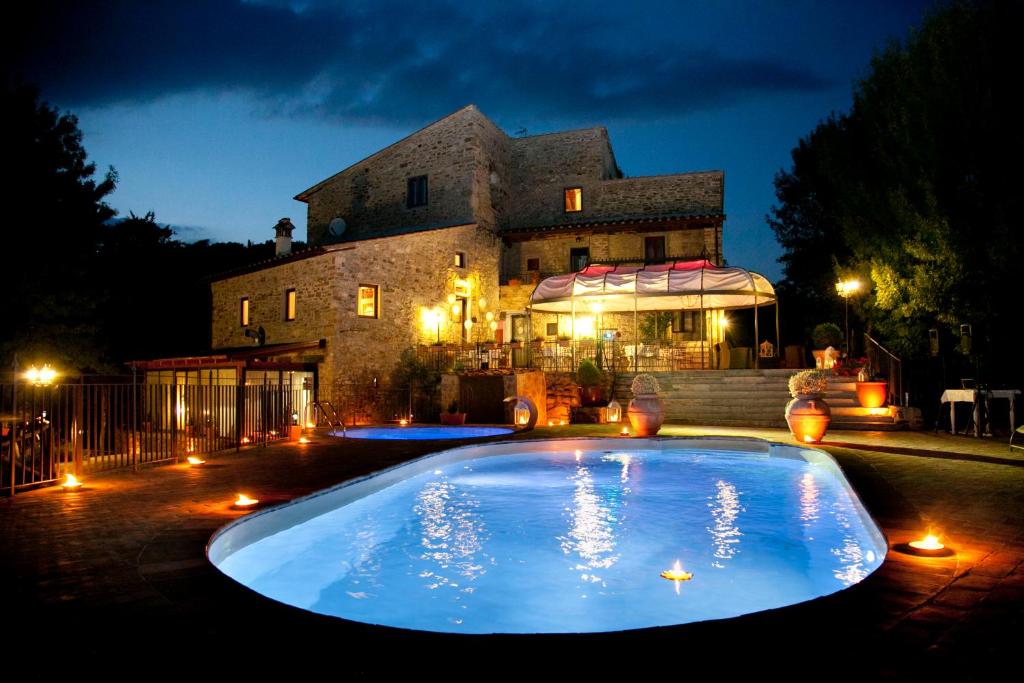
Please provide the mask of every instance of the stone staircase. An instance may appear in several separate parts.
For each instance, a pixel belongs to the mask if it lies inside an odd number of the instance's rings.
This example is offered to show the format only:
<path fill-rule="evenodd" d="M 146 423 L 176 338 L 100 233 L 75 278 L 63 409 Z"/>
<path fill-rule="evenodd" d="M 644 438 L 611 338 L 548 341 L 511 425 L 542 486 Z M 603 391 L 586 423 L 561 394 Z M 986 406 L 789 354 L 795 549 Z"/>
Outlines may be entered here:
<path fill-rule="evenodd" d="M 750 427 L 786 427 L 785 408 L 789 401 L 788 380 L 794 371 L 786 369 L 742 370 L 689 370 L 653 373 L 661 387 L 667 422 L 719 426 Z M 893 430 L 905 428 L 905 423 L 896 420 L 888 408 L 871 410 L 857 405 L 855 383 L 832 379 L 826 396 L 832 415 L 830 429 Z M 623 373 L 616 376 L 614 394 L 625 410 L 631 395 L 630 387 L 634 373 Z"/>

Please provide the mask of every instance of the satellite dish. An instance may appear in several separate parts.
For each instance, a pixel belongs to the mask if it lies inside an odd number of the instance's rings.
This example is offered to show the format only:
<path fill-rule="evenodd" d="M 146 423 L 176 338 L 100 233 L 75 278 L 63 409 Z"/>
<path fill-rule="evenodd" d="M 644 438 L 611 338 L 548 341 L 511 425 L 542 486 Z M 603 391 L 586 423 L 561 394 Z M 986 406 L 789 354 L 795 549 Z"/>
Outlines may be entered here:
<path fill-rule="evenodd" d="M 344 232 L 347 226 L 345 219 L 339 216 L 332 219 L 329 223 L 328 230 L 331 236 L 336 237 L 340 237 Z"/>

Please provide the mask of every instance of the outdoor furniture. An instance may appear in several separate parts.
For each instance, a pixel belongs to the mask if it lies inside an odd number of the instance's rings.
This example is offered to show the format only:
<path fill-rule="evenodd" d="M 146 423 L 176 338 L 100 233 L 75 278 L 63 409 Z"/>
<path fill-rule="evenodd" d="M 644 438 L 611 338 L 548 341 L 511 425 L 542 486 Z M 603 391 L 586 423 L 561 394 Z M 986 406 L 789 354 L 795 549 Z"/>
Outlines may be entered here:
<path fill-rule="evenodd" d="M 1024 425 L 1023 425 L 1016 428 L 1011 435 L 1009 447 L 1011 450 L 1016 449 L 1020 450 L 1024 450 L 1024 445 L 1019 444 L 1014 444 L 1014 439 L 1016 436 L 1020 436 L 1024 439 Z"/>
<path fill-rule="evenodd" d="M 981 401 L 985 403 L 986 414 L 990 414 L 989 407 L 992 399 L 1007 399 L 1009 403 L 1010 430 L 1014 432 L 1016 428 L 1015 415 L 1015 397 L 1020 394 L 1020 390 L 1013 389 L 1008 390 L 946 389 L 940 399 L 941 404 L 950 403 L 950 432 L 956 435 L 955 403 L 960 402 L 972 403 L 974 407 L 973 411 L 974 435 L 978 438 L 981 434 Z"/>

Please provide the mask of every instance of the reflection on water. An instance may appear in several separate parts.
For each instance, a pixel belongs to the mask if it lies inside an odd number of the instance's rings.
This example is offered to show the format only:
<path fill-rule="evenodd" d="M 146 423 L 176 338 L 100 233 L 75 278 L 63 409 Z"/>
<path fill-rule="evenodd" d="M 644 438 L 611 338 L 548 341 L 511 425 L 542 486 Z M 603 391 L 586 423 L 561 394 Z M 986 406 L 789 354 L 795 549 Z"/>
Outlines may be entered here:
<path fill-rule="evenodd" d="M 800 519 L 803 523 L 805 528 L 809 528 L 813 523 L 818 520 L 820 513 L 820 503 L 819 501 L 821 493 L 816 480 L 812 472 L 805 472 L 800 480 Z"/>
<path fill-rule="evenodd" d="M 725 568 L 723 561 L 731 559 L 739 550 L 740 537 L 743 535 L 736 521 L 739 515 L 744 509 L 740 503 L 740 493 L 733 484 L 720 480 L 715 483 L 716 493 L 713 499 L 714 503 L 708 503 L 715 524 L 707 529 L 712 537 L 715 561 L 711 565 L 717 568 Z"/>
<path fill-rule="evenodd" d="M 832 506 L 834 519 L 842 534 L 840 546 L 831 548 L 832 554 L 838 559 L 840 567 L 833 569 L 833 576 L 845 586 L 850 586 L 864 579 L 873 570 L 865 564 L 869 561 L 855 534 L 851 529 L 850 512 L 846 505 L 837 502 Z"/>
<path fill-rule="evenodd" d="M 488 559 L 482 551 L 484 544 L 489 538 L 486 526 L 478 513 L 479 501 L 465 491 L 461 491 L 443 476 L 439 479 L 428 483 L 418 492 L 414 511 L 419 520 L 422 535 L 420 544 L 423 550 L 419 558 L 434 568 L 421 571 L 420 577 L 428 580 L 426 586 L 431 589 L 447 587 L 467 593 L 473 592 L 473 587 L 462 582 L 471 582 L 485 573 L 484 561 Z"/>
<path fill-rule="evenodd" d="M 587 466 L 579 465 L 571 478 L 574 484 L 573 505 L 566 509 L 570 528 L 568 535 L 557 538 L 565 555 L 578 555 L 580 560 L 573 568 L 580 571 L 583 580 L 595 583 L 601 581 L 600 577 L 593 574 L 593 570 L 610 568 L 618 561 L 619 555 L 614 552 L 616 541 L 614 530 L 617 520 L 612 506 L 603 502 L 596 491 L 593 473 Z"/>
<path fill-rule="evenodd" d="M 365 582 L 368 588 L 379 588 L 379 577 L 381 569 L 381 560 L 379 556 L 381 545 L 376 521 L 368 517 L 355 535 L 353 542 L 353 553 L 354 557 L 349 575 L 349 582 L 353 588 L 357 586 L 364 588 L 361 584 Z M 374 595 L 363 590 L 347 590 L 347 594 L 351 597 L 357 599 L 365 599 Z"/>
<path fill-rule="evenodd" d="M 631 455 L 627 453 L 618 453 L 614 454 L 607 454 L 603 456 L 602 460 L 608 462 L 616 462 L 622 465 L 620 476 L 620 481 L 623 485 L 623 493 L 628 493 L 629 489 L 625 488 L 629 481 L 630 467 L 633 463 L 633 459 Z"/>

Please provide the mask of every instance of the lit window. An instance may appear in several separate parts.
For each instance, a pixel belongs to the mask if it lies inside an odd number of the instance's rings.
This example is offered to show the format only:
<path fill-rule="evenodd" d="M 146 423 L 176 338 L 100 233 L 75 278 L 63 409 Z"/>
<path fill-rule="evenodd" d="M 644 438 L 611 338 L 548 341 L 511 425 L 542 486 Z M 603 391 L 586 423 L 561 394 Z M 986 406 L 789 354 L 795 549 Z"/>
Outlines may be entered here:
<path fill-rule="evenodd" d="M 427 175 L 409 178 L 407 182 L 407 207 L 412 208 L 422 206 L 426 206 L 428 202 L 427 183 Z"/>
<path fill-rule="evenodd" d="M 358 317 L 379 318 L 379 287 L 375 285 L 359 285 L 358 292 L 357 311 Z"/>
<path fill-rule="evenodd" d="M 465 252 L 455 252 L 454 263 L 455 267 L 462 268 L 466 268 L 466 256 Z"/>
<path fill-rule="evenodd" d="M 582 210 L 582 188 L 567 188 L 565 191 L 565 212 L 578 212 Z"/>
<path fill-rule="evenodd" d="M 245 327 L 250 324 L 249 309 L 249 297 L 245 297 L 241 299 L 240 306 L 240 318 L 241 326 Z"/>
<path fill-rule="evenodd" d="M 287 289 L 285 295 L 285 321 L 294 321 L 296 318 L 296 289 Z"/>

